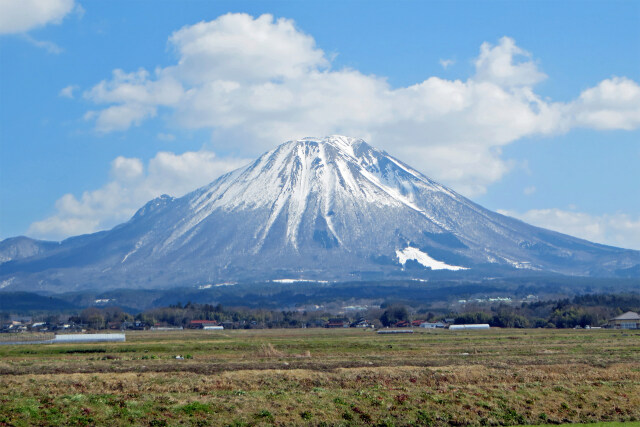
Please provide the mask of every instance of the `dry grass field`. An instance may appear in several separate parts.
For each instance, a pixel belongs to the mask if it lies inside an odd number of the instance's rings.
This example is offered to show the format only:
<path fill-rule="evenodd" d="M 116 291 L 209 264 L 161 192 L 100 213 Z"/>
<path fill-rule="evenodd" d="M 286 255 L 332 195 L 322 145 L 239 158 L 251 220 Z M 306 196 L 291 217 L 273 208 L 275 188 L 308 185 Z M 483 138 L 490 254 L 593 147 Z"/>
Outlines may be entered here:
<path fill-rule="evenodd" d="M 275 330 L 128 332 L 126 343 L 23 345 L 0 345 L 0 425 L 244 425 L 498 425 L 580 423 L 611 421 L 636 423 L 640 418 L 640 332 L 600 330 L 550 330 L 426 331 L 403 335 L 378 335 L 369 330 L 291 329 Z"/>

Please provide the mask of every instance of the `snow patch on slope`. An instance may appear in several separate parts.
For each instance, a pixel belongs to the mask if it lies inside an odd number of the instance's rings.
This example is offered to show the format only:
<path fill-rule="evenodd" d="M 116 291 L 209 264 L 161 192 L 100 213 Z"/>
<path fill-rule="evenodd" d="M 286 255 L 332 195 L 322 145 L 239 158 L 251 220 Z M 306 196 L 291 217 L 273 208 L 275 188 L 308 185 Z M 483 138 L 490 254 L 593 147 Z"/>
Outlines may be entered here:
<path fill-rule="evenodd" d="M 134 253 L 139 250 L 143 243 L 142 240 L 139 240 L 136 244 L 133 250 L 132 250 L 125 255 L 121 261 L 121 263 L 124 263 L 127 259 L 128 257 Z"/>
<path fill-rule="evenodd" d="M 401 251 L 396 249 L 396 254 L 400 263 L 404 266 L 408 260 L 414 260 L 424 266 L 432 269 L 433 270 L 451 270 L 455 271 L 460 270 L 467 270 L 468 268 L 457 266 L 452 266 L 440 261 L 438 261 L 432 258 L 427 254 L 414 247 L 409 246 Z"/>
<path fill-rule="evenodd" d="M 2 289 L 10 285 L 15 279 L 15 277 L 12 277 L 8 279 L 1 282 L 0 283 L 0 289 Z"/>
<path fill-rule="evenodd" d="M 516 261 L 503 257 L 502 258 L 502 259 L 515 268 L 518 269 L 538 270 L 539 269 L 530 264 L 532 263 L 531 262 L 525 261 Z"/>

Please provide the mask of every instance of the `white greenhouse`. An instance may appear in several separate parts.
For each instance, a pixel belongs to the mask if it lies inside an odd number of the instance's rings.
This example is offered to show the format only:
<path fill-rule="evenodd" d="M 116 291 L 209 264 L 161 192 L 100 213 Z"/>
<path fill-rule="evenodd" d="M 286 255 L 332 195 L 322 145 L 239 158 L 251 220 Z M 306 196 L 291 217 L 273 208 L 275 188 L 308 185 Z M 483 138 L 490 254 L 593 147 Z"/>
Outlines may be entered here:
<path fill-rule="evenodd" d="M 460 325 L 450 325 L 449 328 L 451 330 L 485 330 L 490 329 L 490 325 L 488 324 L 464 324 Z"/>
<path fill-rule="evenodd" d="M 65 343 L 100 342 L 122 342 L 126 341 L 125 334 L 63 334 L 59 335 L 56 335 L 54 340 L 51 342 L 56 343 Z"/>

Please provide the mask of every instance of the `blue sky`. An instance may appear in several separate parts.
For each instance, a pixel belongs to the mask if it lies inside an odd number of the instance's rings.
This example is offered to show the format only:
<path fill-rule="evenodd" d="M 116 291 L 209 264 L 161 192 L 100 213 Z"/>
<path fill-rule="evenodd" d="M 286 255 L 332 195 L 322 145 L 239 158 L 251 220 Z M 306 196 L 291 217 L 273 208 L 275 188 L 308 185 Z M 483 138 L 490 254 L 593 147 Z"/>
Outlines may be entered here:
<path fill-rule="evenodd" d="M 123 221 L 148 200 L 163 193 L 180 196 L 286 140 L 303 136 L 341 133 L 364 138 L 488 208 L 515 216 L 535 224 L 603 243 L 640 249 L 640 3 L 631 1 L 503 2 L 495 1 L 401 2 L 270 2 L 25 0 L 0 2 L 0 238 L 24 234 L 37 238 L 56 239 L 107 228 Z"/>

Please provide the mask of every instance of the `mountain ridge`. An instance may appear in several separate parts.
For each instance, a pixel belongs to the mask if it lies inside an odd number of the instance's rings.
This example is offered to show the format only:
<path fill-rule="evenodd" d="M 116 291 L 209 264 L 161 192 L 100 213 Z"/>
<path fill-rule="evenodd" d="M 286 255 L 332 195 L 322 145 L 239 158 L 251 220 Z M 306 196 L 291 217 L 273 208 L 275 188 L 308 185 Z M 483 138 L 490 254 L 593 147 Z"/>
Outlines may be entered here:
<path fill-rule="evenodd" d="M 306 138 L 286 142 L 260 156 L 254 161 L 180 198 L 163 195 L 145 204 L 126 222 L 106 231 L 70 238 L 27 256 L 11 259 L 0 264 L 0 289 L 63 291 L 74 289 L 126 286 L 137 288 L 154 288 L 261 279 L 351 280 L 376 276 L 383 278 L 422 278 L 440 275 L 484 276 L 510 274 L 518 270 L 582 276 L 612 276 L 621 270 L 634 272 L 640 264 L 640 252 L 602 245 L 536 227 L 488 210 L 432 180 L 403 162 L 359 139 L 335 135 L 323 138 Z"/>

